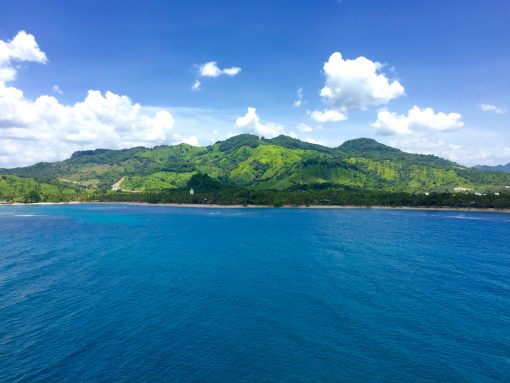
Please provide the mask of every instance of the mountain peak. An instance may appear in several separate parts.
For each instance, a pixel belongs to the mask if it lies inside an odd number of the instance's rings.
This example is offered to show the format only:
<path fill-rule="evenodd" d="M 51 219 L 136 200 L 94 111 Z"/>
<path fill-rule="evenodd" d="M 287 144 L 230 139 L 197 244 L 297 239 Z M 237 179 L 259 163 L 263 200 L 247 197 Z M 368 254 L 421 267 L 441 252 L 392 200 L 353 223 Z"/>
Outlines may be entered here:
<path fill-rule="evenodd" d="M 288 136 L 284 135 L 280 135 L 270 139 L 265 139 L 265 142 L 283 147 L 290 149 L 315 150 L 322 152 L 331 152 L 333 149 L 322 145 L 310 143 Z"/>
<path fill-rule="evenodd" d="M 78 151 L 74 152 L 71 156 L 71 159 L 73 159 L 86 156 L 91 156 L 95 155 L 100 154 L 111 151 L 110 149 L 96 149 L 94 150 L 86 150 Z"/>
<path fill-rule="evenodd" d="M 236 149 L 242 146 L 256 147 L 261 144 L 261 140 L 258 136 L 250 134 L 242 134 L 235 136 L 231 137 L 223 141 L 216 142 L 220 147 L 220 151 L 224 152 Z"/>
<path fill-rule="evenodd" d="M 359 138 L 346 141 L 341 145 L 338 148 L 345 152 L 352 153 L 352 152 L 359 153 L 371 153 L 375 152 L 384 153 L 401 153 L 400 150 L 383 144 L 373 139 L 369 138 Z"/>

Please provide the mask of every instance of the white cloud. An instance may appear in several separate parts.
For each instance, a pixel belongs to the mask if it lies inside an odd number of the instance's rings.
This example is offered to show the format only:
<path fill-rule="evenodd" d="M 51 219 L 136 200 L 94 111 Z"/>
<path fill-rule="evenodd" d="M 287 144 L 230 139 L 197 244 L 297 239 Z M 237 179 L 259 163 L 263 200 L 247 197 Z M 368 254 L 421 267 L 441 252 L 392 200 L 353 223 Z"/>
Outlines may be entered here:
<path fill-rule="evenodd" d="M 63 95 L 63 92 L 57 84 L 54 84 L 52 88 L 53 92 L 59 94 L 59 95 Z"/>
<path fill-rule="evenodd" d="M 297 98 L 294 102 L 293 105 L 295 108 L 299 108 L 302 105 L 303 101 L 303 90 L 301 86 L 297 91 Z"/>
<path fill-rule="evenodd" d="M 173 135 L 174 139 L 171 143 L 173 145 L 184 143 L 194 146 L 199 146 L 199 141 L 198 137 L 194 136 L 191 136 L 187 137 L 182 135 L 178 133 L 174 133 Z"/>
<path fill-rule="evenodd" d="M 193 92 L 194 91 L 199 91 L 201 87 L 201 82 L 198 80 L 196 80 L 193 84 L 191 88 Z"/>
<path fill-rule="evenodd" d="M 241 72 L 241 68 L 237 67 L 233 67 L 227 68 L 222 69 L 218 67 L 217 62 L 211 61 L 206 63 L 199 66 L 199 75 L 202 77 L 218 77 L 222 75 L 233 76 L 237 75 Z"/>
<path fill-rule="evenodd" d="M 344 112 L 351 108 L 356 108 L 364 110 L 370 106 L 374 106 L 386 104 L 393 99 L 404 95 L 404 87 L 397 81 L 390 81 L 381 71 L 383 65 L 377 62 L 372 61 L 364 57 L 359 57 L 355 59 L 349 59 L 343 60 L 341 52 L 334 52 L 324 66 L 324 73 L 326 78 L 326 82 L 320 93 L 323 98 L 330 106 L 335 108 L 340 111 Z"/>
<path fill-rule="evenodd" d="M 478 164 L 495 165 L 508 163 L 510 156 L 510 147 L 498 145 L 500 146 L 477 147 L 448 143 L 441 139 L 422 136 L 403 136 L 392 139 L 387 144 L 410 153 L 431 154 L 468 166 L 473 166 Z"/>
<path fill-rule="evenodd" d="M 464 124 L 461 120 L 461 114 L 457 113 L 451 113 L 447 114 L 442 112 L 435 113 L 432 108 L 426 108 L 422 109 L 417 106 L 414 106 L 409 110 L 407 115 L 401 115 L 385 110 L 378 111 L 377 120 L 370 125 L 383 135 L 408 134 L 421 131 L 449 131 L 461 129 Z"/>
<path fill-rule="evenodd" d="M 271 122 L 262 123 L 259 117 L 256 112 L 256 107 L 248 107 L 247 112 L 244 116 L 238 117 L 236 120 L 236 126 L 241 129 L 245 133 L 250 133 L 258 135 L 267 138 L 272 138 L 284 133 L 283 130 L 283 126 L 275 123 Z"/>
<path fill-rule="evenodd" d="M 322 123 L 331 122 L 337 122 L 341 121 L 346 120 L 346 117 L 344 113 L 334 110 L 326 110 L 322 111 L 316 110 L 312 112 L 311 111 L 310 116 L 314 121 Z"/>
<path fill-rule="evenodd" d="M 480 109 L 485 112 L 493 112 L 497 114 L 503 114 L 505 111 L 501 108 L 495 105 L 491 104 L 480 104 Z"/>
<path fill-rule="evenodd" d="M 232 68 L 227 68 L 223 69 L 223 73 L 229 76 L 234 76 L 240 73 L 241 72 L 241 68 L 237 67 L 230 67 Z"/>
<path fill-rule="evenodd" d="M 33 35 L 29 34 L 24 31 L 20 31 L 12 40 L 8 41 L 0 40 L 0 86 L 4 86 L 6 82 L 14 80 L 16 77 L 17 72 L 15 68 L 12 64 L 14 62 L 36 62 L 44 64 L 47 63 L 47 58 L 45 53 L 41 51 Z"/>
<path fill-rule="evenodd" d="M 324 146 L 326 145 L 322 142 L 318 140 L 316 140 L 310 137 L 306 137 L 308 138 L 305 138 L 305 142 Z"/>
<path fill-rule="evenodd" d="M 174 118 L 170 112 L 163 110 L 147 113 L 140 104 L 132 102 L 129 97 L 108 91 L 104 93 L 96 90 L 90 90 L 84 100 L 73 105 L 62 105 L 55 97 L 43 95 L 33 100 L 25 97 L 22 90 L 6 85 L 6 82 L 13 80 L 16 74 L 15 62 L 32 62 L 47 63 L 46 55 L 39 48 L 33 36 L 21 31 L 11 42 L 0 41 L 0 68 L 9 75 L 0 78 L 0 167 L 12 167 L 32 164 L 41 161 L 51 161 L 64 159 L 77 150 L 100 148 L 120 149 L 136 146 L 152 146 L 160 144 L 187 142 L 194 145 L 198 144 L 197 136 L 190 136 L 174 131 Z"/>
<path fill-rule="evenodd" d="M 26 165 L 39 161 L 59 160 L 68 156 L 74 151 L 85 148 L 127 148 L 141 145 L 146 146 L 174 142 L 180 138 L 172 130 L 175 121 L 168 111 L 160 111 L 152 116 L 142 113 L 140 104 L 134 103 L 126 96 L 122 96 L 108 91 L 103 95 L 100 91 L 90 90 L 83 101 L 69 106 L 60 104 L 56 98 L 44 94 L 33 101 L 24 97 L 22 91 L 9 87 L 0 89 L 0 144 L 14 149 L 8 156 L 0 156 L 0 166 Z"/>
<path fill-rule="evenodd" d="M 302 132 L 309 132 L 313 131 L 313 128 L 306 124 L 302 123 L 301 122 L 298 126 L 298 129 Z"/>
<path fill-rule="evenodd" d="M 200 66 L 199 71 L 200 76 L 207 77 L 218 77 L 222 74 L 222 70 L 218 67 L 216 62 L 212 61 L 207 63 Z"/>

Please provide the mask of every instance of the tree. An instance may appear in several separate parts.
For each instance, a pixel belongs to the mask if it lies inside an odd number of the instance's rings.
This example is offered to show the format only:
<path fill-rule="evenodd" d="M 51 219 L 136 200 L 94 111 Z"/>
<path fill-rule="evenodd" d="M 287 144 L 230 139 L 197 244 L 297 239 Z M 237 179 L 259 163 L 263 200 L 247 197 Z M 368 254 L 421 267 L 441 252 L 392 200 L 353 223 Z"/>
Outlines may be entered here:
<path fill-rule="evenodd" d="M 192 188 L 198 192 L 205 192 L 217 190 L 221 189 L 222 183 L 218 180 L 213 178 L 206 174 L 202 173 L 198 173 L 193 175 L 190 179 L 187 184 L 188 188 Z"/>
<path fill-rule="evenodd" d="M 38 190 L 34 189 L 31 191 L 30 191 L 27 197 L 27 199 L 29 203 L 36 203 L 41 201 L 41 197 Z"/>

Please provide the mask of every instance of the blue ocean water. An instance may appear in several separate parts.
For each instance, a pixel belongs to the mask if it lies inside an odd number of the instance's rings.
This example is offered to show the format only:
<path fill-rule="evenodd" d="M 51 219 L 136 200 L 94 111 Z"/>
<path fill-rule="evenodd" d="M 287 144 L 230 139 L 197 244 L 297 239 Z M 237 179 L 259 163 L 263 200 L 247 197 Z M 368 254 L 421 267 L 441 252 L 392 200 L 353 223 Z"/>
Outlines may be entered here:
<path fill-rule="evenodd" d="M 498 382 L 510 380 L 510 214 L 360 209 L 212 209 L 93 204 L 61 206 L 0 206 L 0 382 L 412 382 Z"/>

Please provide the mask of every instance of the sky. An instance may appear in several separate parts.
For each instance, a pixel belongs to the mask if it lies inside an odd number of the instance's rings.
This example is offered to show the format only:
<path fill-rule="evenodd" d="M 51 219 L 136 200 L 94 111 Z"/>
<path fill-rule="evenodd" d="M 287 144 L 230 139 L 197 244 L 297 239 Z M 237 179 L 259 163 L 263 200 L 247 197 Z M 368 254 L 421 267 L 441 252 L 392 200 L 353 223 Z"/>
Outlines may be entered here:
<path fill-rule="evenodd" d="M 260 0 L 86 1 L 0 0 L 0 167 L 13 167 L 68 158 L 75 150 L 102 148 L 118 149 L 139 146 L 185 143 L 203 146 L 246 132 L 269 138 L 282 134 L 333 147 L 351 138 L 368 137 L 409 152 L 433 154 L 470 166 L 477 164 L 502 164 L 510 162 L 510 0 L 437 0 L 419 1 L 397 0 Z"/>

